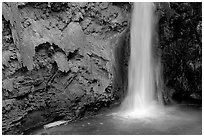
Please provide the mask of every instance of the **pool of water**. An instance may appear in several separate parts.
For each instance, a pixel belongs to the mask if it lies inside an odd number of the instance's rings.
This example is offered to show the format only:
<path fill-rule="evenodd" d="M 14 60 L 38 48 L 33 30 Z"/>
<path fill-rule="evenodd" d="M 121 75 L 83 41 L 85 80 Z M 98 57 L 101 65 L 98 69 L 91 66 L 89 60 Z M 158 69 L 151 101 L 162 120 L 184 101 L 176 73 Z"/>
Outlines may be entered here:
<path fill-rule="evenodd" d="M 65 125 L 57 126 L 52 128 L 46 129 L 41 128 L 31 132 L 30 134 L 40 135 L 44 134 L 59 135 L 202 135 L 202 107 L 192 106 L 186 106 L 179 105 L 179 106 L 167 109 L 170 110 L 166 114 L 160 117 L 154 118 L 156 117 L 150 118 L 140 118 L 142 119 L 133 118 L 135 119 L 122 117 L 115 115 L 115 110 L 87 118 L 82 119 Z"/>

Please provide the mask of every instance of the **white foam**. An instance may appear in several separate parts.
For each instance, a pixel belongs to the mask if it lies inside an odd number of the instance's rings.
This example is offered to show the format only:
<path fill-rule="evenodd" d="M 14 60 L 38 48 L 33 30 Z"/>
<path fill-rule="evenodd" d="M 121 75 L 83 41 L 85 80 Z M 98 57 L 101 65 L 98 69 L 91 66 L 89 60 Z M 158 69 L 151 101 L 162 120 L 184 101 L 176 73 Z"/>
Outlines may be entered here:
<path fill-rule="evenodd" d="M 131 51 L 129 64 L 128 81 L 128 92 L 126 97 L 121 106 L 121 109 L 119 113 L 122 116 L 130 118 L 156 117 L 160 115 L 165 115 L 161 104 L 156 100 L 155 84 L 159 74 L 155 70 L 160 71 L 160 69 L 152 63 L 154 62 L 152 54 L 152 39 L 153 17 L 153 3 L 140 3 L 134 3 L 134 9 L 132 14 L 131 35 Z"/>

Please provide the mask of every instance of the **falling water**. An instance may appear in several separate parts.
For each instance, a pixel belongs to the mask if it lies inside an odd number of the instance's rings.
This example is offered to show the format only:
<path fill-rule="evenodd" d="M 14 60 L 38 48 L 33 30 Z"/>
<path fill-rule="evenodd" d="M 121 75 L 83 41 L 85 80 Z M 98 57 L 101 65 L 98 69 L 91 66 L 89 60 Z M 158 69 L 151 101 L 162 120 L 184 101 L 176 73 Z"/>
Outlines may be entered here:
<path fill-rule="evenodd" d="M 154 67 L 155 66 L 152 54 L 152 32 L 154 27 L 153 24 L 153 16 L 154 12 L 152 3 L 134 3 L 134 8 L 132 16 L 131 29 L 131 51 L 129 64 L 128 79 L 128 92 L 126 97 L 121 106 L 120 115 L 127 117 L 150 117 L 158 115 L 158 110 L 161 114 L 161 110 L 162 105 L 159 105 L 158 97 L 156 99 L 156 91 L 155 91 L 158 81 L 159 70 L 158 66 Z"/>

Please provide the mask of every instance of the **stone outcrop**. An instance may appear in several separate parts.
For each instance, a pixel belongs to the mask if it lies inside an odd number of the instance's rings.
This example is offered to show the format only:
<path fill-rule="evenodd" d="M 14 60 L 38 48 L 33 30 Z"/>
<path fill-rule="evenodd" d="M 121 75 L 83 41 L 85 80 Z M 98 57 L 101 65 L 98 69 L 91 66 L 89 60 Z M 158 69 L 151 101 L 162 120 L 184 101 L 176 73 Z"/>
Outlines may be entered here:
<path fill-rule="evenodd" d="M 59 119 L 72 120 L 83 117 L 83 116 L 96 113 L 101 107 L 108 106 L 119 99 L 123 94 L 123 89 L 127 84 L 127 73 L 128 43 L 127 39 L 129 31 L 128 32 L 129 17 L 130 13 L 127 7 L 131 5 L 127 3 L 122 4 L 106 3 L 49 3 L 3 3 L 2 40 L 3 44 L 2 51 L 2 60 L 3 66 L 2 73 L 2 96 L 3 100 L 2 107 L 2 126 L 3 134 L 22 134 L 27 130 Z"/>

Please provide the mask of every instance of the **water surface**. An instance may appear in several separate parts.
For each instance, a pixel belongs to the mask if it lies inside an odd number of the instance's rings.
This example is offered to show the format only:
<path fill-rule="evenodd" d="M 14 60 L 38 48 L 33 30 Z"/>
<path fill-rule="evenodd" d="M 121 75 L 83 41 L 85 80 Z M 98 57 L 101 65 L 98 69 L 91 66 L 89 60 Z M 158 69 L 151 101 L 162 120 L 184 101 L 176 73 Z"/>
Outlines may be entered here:
<path fill-rule="evenodd" d="M 75 122 L 64 125 L 59 126 L 48 129 L 39 129 L 29 134 L 36 134 L 40 135 L 40 134 L 63 135 L 202 135 L 202 118 L 201 107 L 178 106 L 169 109 L 169 113 L 159 118 L 132 119 L 116 116 L 113 112 L 109 112 L 101 114 L 87 118 L 82 119 Z"/>

